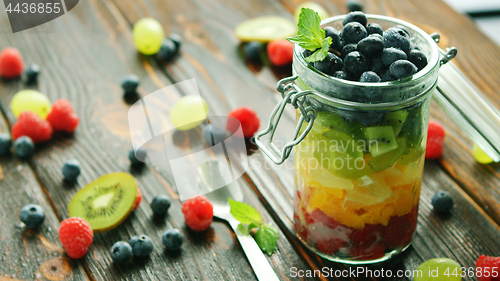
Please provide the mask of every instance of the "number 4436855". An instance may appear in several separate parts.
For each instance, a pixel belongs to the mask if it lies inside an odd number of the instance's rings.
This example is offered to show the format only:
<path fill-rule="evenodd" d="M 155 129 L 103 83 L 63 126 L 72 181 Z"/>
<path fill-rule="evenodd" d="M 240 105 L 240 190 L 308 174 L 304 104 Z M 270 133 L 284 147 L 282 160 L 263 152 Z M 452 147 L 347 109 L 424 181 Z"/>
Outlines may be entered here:
<path fill-rule="evenodd" d="M 14 13 L 12 12 L 21 13 L 41 14 L 46 13 L 55 13 L 57 14 L 61 12 L 61 6 L 60 8 L 61 3 L 18 3 L 13 7 L 12 8 L 12 3 L 9 3 L 6 9 L 7 13 Z"/>
<path fill-rule="evenodd" d="M 464 277 L 498 277 L 499 275 L 499 268 L 495 267 L 483 267 L 485 268 L 477 267 L 478 268 L 470 267 L 471 268 L 462 267 L 459 273 L 458 268 L 454 268 L 454 269 L 450 274 L 450 268 L 446 269 L 443 275 L 448 277 L 453 276 L 457 277 L 459 276 L 463 278 Z"/>

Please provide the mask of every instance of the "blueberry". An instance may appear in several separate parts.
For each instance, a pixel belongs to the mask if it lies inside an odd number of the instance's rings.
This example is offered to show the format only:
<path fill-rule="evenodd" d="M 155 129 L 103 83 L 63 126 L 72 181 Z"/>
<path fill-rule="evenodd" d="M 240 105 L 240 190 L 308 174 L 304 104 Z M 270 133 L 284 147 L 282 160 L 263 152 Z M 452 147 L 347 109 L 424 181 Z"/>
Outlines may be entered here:
<path fill-rule="evenodd" d="M 149 256 L 153 249 L 154 248 L 152 239 L 145 235 L 140 235 L 136 236 L 133 236 L 129 242 L 133 252 L 133 255 L 137 257 L 142 258 Z"/>
<path fill-rule="evenodd" d="M 40 73 L 40 66 L 36 64 L 31 64 L 27 69 L 25 72 L 26 82 L 28 84 L 33 84 L 37 82 L 39 73 Z"/>
<path fill-rule="evenodd" d="M 10 149 L 12 142 L 10 137 L 9 134 L 5 133 L 0 133 L 0 155 L 5 155 L 10 152 Z"/>
<path fill-rule="evenodd" d="M 381 58 L 383 63 L 388 67 L 394 62 L 397 60 L 406 60 L 407 56 L 405 52 L 399 49 L 393 48 L 385 48 L 382 53 L 382 54 Z"/>
<path fill-rule="evenodd" d="M 166 231 L 165 231 L 163 235 L 162 236 L 162 241 L 167 251 L 175 251 L 180 249 L 182 244 L 183 244 L 184 238 L 183 234 L 177 229 L 170 229 Z"/>
<path fill-rule="evenodd" d="M 220 128 L 212 125 L 210 124 L 206 124 L 202 129 L 202 135 L 204 139 L 209 146 L 213 146 L 223 141 L 227 138 L 227 134 L 226 130 Z"/>
<path fill-rule="evenodd" d="M 341 41 L 340 34 L 335 28 L 328 26 L 324 28 L 325 32 L 325 36 L 328 37 L 332 38 L 332 45 L 331 43 L 330 47 L 333 48 L 338 51 L 341 51 L 342 47 L 343 46 Z"/>
<path fill-rule="evenodd" d="M 356 51 L 357 51 L 357 44 L 351 43 L 352 44 L 348 44 L 343 47 L 341 53 L 341 57 L 344 61 L 346 55 L 351 52 Z"/>
<path fill-rule="evenodd" d="M 363 12 L 359 11 L 354 11 L 349 13 L 348 13 L 343 20 L 343 23 L 344 29 L 347 24 L 354 22 L 360 23 L 363 27 L 365 27 L 367 23 L 367 19 L 365 14 Z"/>
<path fill-rule="evenodd" d="M 371 23 L 366 26 L 367 33 L 370 35 L 371 34 L 378 34 L 382 36 L 384 32 L 383 27 L 376 23 Z"/>
<path fill-rule="evenodd" d="M 397 48 L 405 52 L 406 53 L 408 53 L 410 48 L 410 38 L 408 34 L 403 30 L 401 28 L 395 27 L 391 27 L 384 32 L 384 45 L 387 49 L 388 48 L 392 47 Z"/>
<path fill-rule="evenodd" d="M 111 257 L 115 263 L 119 263 L 118 264 L 127 262 L 128 261 L 132 258 L 133 253 L 131 245 L 127 242 L 119 241 L 114 244 L 111 248 L 110 253 L 111 253 Z"/>
<path fill-rule="evenodd" d="M 427 59 L 424 53 L 418 50 L 411 50 L 408 56 L 408 60 L 414 64 L 418 69 L 419 70 L 423 69 L 427 64 Z"/>
<path fill-rule="evenodd" d="M 160 195 L 155 196 L 150 204 L 150 206 L 154 214 L 160 216 L 165 216 L 167 213 L 171 205 L 170 199 L 165 195 L 162 194 Z"/>
<path fill-rule="evenodd" d="M 377 33 L 372 33 L 374 34 L 369 34 L 368 37 L 374 37 L 378 38 L 383 41 L 383 36 Z"/>
<path fill-rule="evenodd" d="M 408 36 L 409 37 L 411 37 L 410 33 L 407 28 L 401 25 L 397 25 L 394 27 L 399 28 L 405 32 Z"/>
<path fill-rule="evenodd" d="M 176 45 L 172 39 L 168 38 L 167 38 L 163 40 L 160 50 L 158 51 L 158 55 L 161 59 L 165 61 L 169 61 L 174 58 L 174 56 L 178 53 L 178 49 Z"/>
<path fill-rule="evenodd" d="M 125 93 L 136 93 L 137 88 L 139 85 L 139 77 L 135 75 L 131 74 L 124 77 L 121 83 L 121 86 Z"/>
<path fill-rule="evenodd" d="M 344 60 L 344 70 L 348 76 L 352 76 L 354 78 L 359 78 L 362 73 L 369 70 L 369 68 L 370 64 L 368 60 L 364 55 L 357 51 L 353 51 L 346 55 L 345 59 Z"/>
<path fill-rule="evenodd" d="M 381 81 L 381 78 L 375 72 L 371 71 L 367 71 L 363 73 L 362 74 L 359 81 L 360 82 L 376 83 Z"/>
<path fill-rule="evenodd" d="M 387 72 L 388 68 L 383 62 L 381 58 L 373 58 L 371 62 L 372 62 L 371 66 L 371 70 L 379 75 L 379 76 Z"/>
<path fill-rule="evenodd" d="M 390 75 L 397 79 L 408 77 L 414 74 L 418 71 L 418 69 L 414 64 L 407 60 L 396 60 L 389 68 Z"/>
<path fill-rule="evenodd" d="M 243 49 L 245 56 L 248 60 L 256 62 L 260 61 L 260 58 L 262 50 L 262 44 L 259 42 L 255 41 L 251 41 L 244 45 Z"/>
<path fill-rule="evenodd" d="M 384 48 L 384 45 L 383 40 L 374 36 L 369 36 L 359 41 L 357 45 L 357 50 L 362 53 L 366 56 L 371 57 L 379 56 Z"/>
<path fill-rule="evenodd" d="M 364 26 L 357 22 L 351 22 L 344 26 L 344 27 L 341 33 L 341 36 L 345 44 L 354 43 L 358 43 L 359 41 L 367 36 L 367 34 L 366 30 Z"/>
<path fill-rule="evenodd" d="M 306 58 L 313 54 L 313 51 L 307 50 L 309 49 L 304 49 L 303 54 L 304 57 Z"/>
<path fill-rule="evenodd" d="M 394 80 L 390 74 L 389 70 L 388 72 L 387 70 L 386 72 L 380 75 L 379 75 L 381 79 L 381 82 L 385 82 L 392 81 Z"/>
<path fill-rule="evenodd" d="M 20 220 L 25 224 L 27 228 L 32 229 L 37 229 L 43 222 L 45 218 L 45 213 L 41 206 L 34 204 L 29 204 L 24 206 L 21 210 L 20 216 Z"/>
<path fill-rule="evenodd" d="M 343 63 L 341 59 L 339 57 L 332 53 L 328 52 L 324 60 L 320 61 L 314 62 L 314 67 L 318 70 L 322 72 L 330 75 L 337 71 L 341 70 L 343 67 Z"/>
<path fill-rule="evenodd" d="M 433 206 L 434 210 L 441 213 L 445 213 L 450 211 L 450 210 L 453 206 L 453 199 L 450 194 L 446 191 L 439 190 L 432 198 L 431 203 Z"/>
<path fill-rule="evenodd" d="M 350 12 L 357 11 L 361 11 L 363 10 L 363 6 L 362 5 L 359 1 L 355 0 L 348 0 L 347 3 L 347 8 Z"/>
<path fill-rule="evenodd" d="M 339 79 L 343 79 L 346 80 L 347 78 L 347 74 L 343 71 L 337 71 L 335 72 L 334 72 L 332 76 Z"/>
<path fill-rule="evenodd" d="M 182 38 L 179 34 L 175 33 L 171 33 L 169 36 L 169 38 L 173 41 L 176 46 L 176 47 L 178 50 L 181 46 L 182 42 Z"/>
<path fill-rule="evenodd" d="M 65 180 L 70 181 L 75 181 L 80 174 L 81 172 L 80 164 L 76 159 L 72 159 L 67 161 L 66 161 L 62 168 L 62 173 Z"/>
<path fill-rule="evenodd" d="M 412 42 L 410 44 L 410 50 L 417 50 L 421 51 L 421 50 L 420 46 Z"/>
<path fill-rule="evenodd" d="M 34 150 L 34 144 L 32 140 L 27 136 L 20 136 L 14 143 L 14 150 L 16 154 L 17 155 L 21 158 L 27 158 L 31 156 L 33 154 Z"/>
<path fill-rule="evenodd" d="M 133 149 L 129 151 L 129 155 L 128 156 L 132 166 L 137 166 L 142 165 L 145 163 L 145 159 L 147 155 L 147 151 L 145 149 L 139 148 L 135 153 Z"/>

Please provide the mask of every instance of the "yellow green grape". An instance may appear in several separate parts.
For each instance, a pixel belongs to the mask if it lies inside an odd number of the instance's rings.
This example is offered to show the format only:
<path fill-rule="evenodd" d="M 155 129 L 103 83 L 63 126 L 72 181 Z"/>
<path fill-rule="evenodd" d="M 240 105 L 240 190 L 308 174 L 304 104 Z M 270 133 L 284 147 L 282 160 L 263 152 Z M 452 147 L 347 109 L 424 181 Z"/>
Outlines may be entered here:
<path fill-rule="evenodd" d="M 160 23 L 156 20 L 151 18 L 144 18 L 135 23 L 132 31 L 134 43 L 136 47 L 139 52 L 145 55 L 152 55 L 157 53 L 160 49 L 163 41 L 165 37 L 163 28 Z"/>
<path fill-rule="evenodd" d="M 46 119 L 51 110 L 51 105 L 50 101 L 47 96 L 38 91 L 32 90 L 23 90 L 16 93 L 12 99 L 11 104 L 11 109 L 13 113 L 16 118 L 23 112 L 28 111 L 32 111 L 42 119 Z"/>
<path fill-rule="evenodd" d="M 476 144 L 474 144 L 473 146 L 472 153 L 473 151 L 473 156 L 477 162 L 481 163 L 482 164 L 488 164 L 493 162 L 493 160 Z"/>
<path fill-rule="evenodd" d="M 297 22 L 302 8 L 308 8 L 313 10 L 317 12 L 320 18 L 323 19 L 328 18 L 329 16 L 328 12 L 319 4 L 314 2 L 304 2 L 297 6 L 294 13 L 295 20 L 296 18 Z"/>
<path fill-rule="evenodd" d="M 182 97 L 178 102 L 175 103 L 170 112 L 170 119 L 173 125 L 179 130 L 183 131 L 195 128 L 200 124 L 207 118 L 207 114 L 208 108 L 207 104 L 201 97 L 192 95 Z"/>
<path fill-rule="evenodd" d="M 427 261 L 421 264 L 414 273 L 414 281 L 462 281 L 462 276 L 461 278 L 462 273 L 461 266 L 455 261 L 448 258 L 436 258 Z"/>

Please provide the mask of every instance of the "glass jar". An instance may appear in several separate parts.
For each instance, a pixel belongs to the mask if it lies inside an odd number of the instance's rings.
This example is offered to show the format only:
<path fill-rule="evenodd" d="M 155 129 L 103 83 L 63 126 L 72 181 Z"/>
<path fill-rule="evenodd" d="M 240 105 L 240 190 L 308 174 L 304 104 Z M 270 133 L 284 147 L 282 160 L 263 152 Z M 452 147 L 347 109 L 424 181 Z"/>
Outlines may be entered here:
<path fill-rule="evenodd" d="M 295 153 L 295 185 L 294 228 L 299 239 L 310 249 L 326 259 L 353 264 L 372 263 L 385 260 L 407 248 L 416 229 L 419 198 L 422 179 L 430 101 L 437 84 L 439 67 L 456 55 L 456 49 L 450 49 L 446 55 L 437 47 L 438 35 L 431 36 L 415 26 L 400 20 L 383 16 L 367 15 L 368 21 L 378 23 L 385 29 L 397 25 L 403 25 L 410 33 L 413 43 L 417 44 L 427 57 L 428 65 L 411 77 L 395 81 L 379 83 L 362 83 L 338 79 L 318 71 L 305 61 L 302 47 L 294 46 L 293 75 L 278 82 L 278 90 L 283 93 L 283 100 L 273 111 L 268 129 L 256 135 L 256 143 L 268 157 L 278 164 L 282 163 L 290 154 L 293 147 L 297 145 Z M 297 110 L 297 127 L 293 141 L 284 146 L 282 153 L 272 142 L 275 128 L 287 102 L 291 103 Z M 341 31 L 344 15 L 324 20 L 321 26 L 332 26 Z M 271 142 L 267 147 L 260 138 L 269 132 L 271 136 Z"/>

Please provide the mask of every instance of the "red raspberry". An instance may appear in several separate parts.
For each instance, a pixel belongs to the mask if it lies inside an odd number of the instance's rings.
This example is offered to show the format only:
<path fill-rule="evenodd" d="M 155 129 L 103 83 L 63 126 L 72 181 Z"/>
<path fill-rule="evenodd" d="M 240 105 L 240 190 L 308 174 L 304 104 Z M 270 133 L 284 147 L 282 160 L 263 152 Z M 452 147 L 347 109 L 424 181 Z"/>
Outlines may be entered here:
<path fill-rule="evenodd" d="M 493 257 L 489 256 L 481 255 L 477 261 L 476 264 L 476 272 L 478 272 L 477 268 L 481 268 L 481 274 L 477 274 L 478 281 L 500 281 L 500 257 Z M 489 277 L 485 277 L 485 275 L 487 276 Z"/>
<path fill-rule="evenodd" d="M 213 207 L 211 202 L 204 196 L 199 196 L 192 198 L 185 201 L 182 206 L 182 211 L 184 215 L 186 224 L 188 225 L 188 227 L 195 231 L 201 231 L 205 230 L 209 227 L 212 222 L 213 216 Z"/>
<path fill-rule="evenodd" d="M 284 66 L 292 63 L 293 59 L 293 50 L 294 44 L 290 42 L 285 39 L 281 39 L 279 40 L 275 40 L 270 42 L 267 46 L 267 50 L 268 56 L 272 64 L 279 66 Z"/>
<path fill-rule="evenodd" d="M 383 240 L 387 247 L 391 248 L 395 248 L 404 246 L 410 243 L 412 237 L 417 225 L 418 212 L 418 208 L 414 207 L 411 212 L 405 215 L 401 216 L 394 216 L 390 218 L 388 224 L 385 228 L 383 236 Z"/>
<path fill-rule="evenodd" d="M 83 257 L 87 252 L 88 248 L 91 244 L 93 239 L 93 232 L 91 227 L 89 223 L 83 219 L 78 217 L 72 217 L 62 221 L 60 225 L 59 232 L 59 238 L 69 257 L 76 259 Z"/>
<path fill-rule="evenodd" d="M 384 256 L 385 252 L 385 246 L 382 242 L 377 244 L 373 245 L 354 245 L 352 246 L 350 251 L 350 255 L 357 260 L 371 260 L 380 258 Z"/>
<path fill-rule="evenodd" d="M 78 125 L 79 123 L 79 118 L 76 114 L 71 104 L 68 100 L 63 99 L 59 99 L 57 102 L 52 105 L 52 109 L 47 117 L 47 121 L 49 121 L 52 126 L 54 130 L 61 131 L 65 131 L 69 133 L 73 133 Z"/>
<path fill-rule="evenodd" d="M 307 240 L 308 232 L 307 228 L 303 225 L 301 224 L 300 219 L 298 215 L 294 213 L 294 228 L 297 236 L 304 240 Z"/>
<path fill-rule="evenodd" d="M 143 196 L 141 191 L 139 188 L 137 189 L 136 200 L 133 207 L 132 206 L 132 210 L 136 210 L 139 206 L 141 201 L 142 201 Z"/>
<path fill-rule="evenodd" d="M 331 255 L 342 247 L 346 242 L 340 239 L 334 238 L 328 238 L 330 239 L 323 240 L 316 242 L 315 247 L 320 251 L 326 254 Z"/>
<path fill-rule="evenodd" d="M 378 237 L 382 237 L 383 230 L 383 226 L 379 224 L 373 225 L 375 224 L 365 224 L 365 226 L 361 229 L 354 229 L 350 236 L 351 241 L 352 241 L 357 244 L 362 245 L 368 245 L 368 246 L 372 244 L 376 241 Z"/>
<path fill-rule="evenodd" d="M 333 229 L 340 225 L 342 225 L 341 224 L 327 215 L 319 209 L 315 209 L 311 214 L 306 216 L 306 220 L 307 224 L 311 224 L 317 222 L 322 224 L 328 227 L 329 228 Z"/>
<path fill-rule="evenodd" d="M 242 128 L 244 138 L 249 138 L 253 136 L 258 129 L 260 124 L 260 121 L 256 113 L 252 109 L 245 107 L 240 107 L 228 113 L 228 116 L 233 117 L 239 120 Z M 227 131 L 234 133 L 237 129 L 239 124 L 235 124 L 234 119 L 229 118 L 227 125 Z"/>
<path fill-rule="evenodd" d="M 23 59 L 21 53 L 17 49 L 10 47 L 3 49 L 0 53 L 0 75 L 6 78 L 13 78 L 21 75 L 23 71 L 24 65 Z"/>
<path fill-rule="evenodd" d="M 444 142 L 445 134 L 444 128 L 442 124 L 436 121 L 429 121 L 427 140 L 425 159 L 435 159 L 441 157 L 443 150 L 443 146 Z"/>
<path fill-rule="evenodd" d="M 12 128 L 12 138 L 16 139 L 22 136 L 27 136 L 31 138 L 35 143 L 49 140 L 51 138 L 53 130 L 49 122 L 42 120 L 39 116 L 34 113 L 30 111 L 24 111 L 19 117 L 17 121 Z"/>

